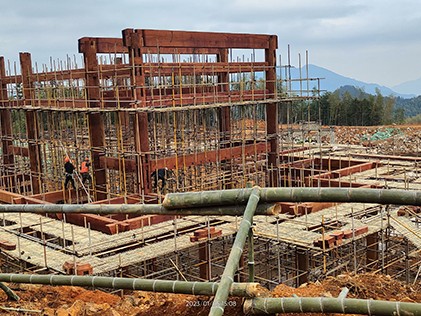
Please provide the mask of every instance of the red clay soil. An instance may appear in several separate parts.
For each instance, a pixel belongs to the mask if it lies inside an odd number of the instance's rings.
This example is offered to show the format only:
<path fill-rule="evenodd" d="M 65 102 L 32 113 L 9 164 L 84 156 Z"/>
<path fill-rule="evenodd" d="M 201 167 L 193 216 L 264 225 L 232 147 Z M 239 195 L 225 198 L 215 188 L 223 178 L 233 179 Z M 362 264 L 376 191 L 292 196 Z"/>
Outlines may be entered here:
<path fill-rule="evenodd" d="M 137 315 L 157 316 L 170 315 L 208 315 L 212 299 L 204 296 L 183 295 L 143 292 L 142 291 L 128 292 L 123 295 L 111 294 L 96 290 L 92 291 L 77 287 L 21 285 L 15 284 L 8 284 L 22 300 L 18 302 L 9 301 L 4 293 L 0 292 L 0 308 L 9 307 L 21 309 L 21 312 L 0 310 L 1 315 L 24 315 L 26 310 L 31 310 L 27 315 L 65 316 L 94 315 L 110 316 Z M 269 294 L 274 297 L 290 297 L 294 294 L 305 297 L 316 296 L 337 297 L 343 287 L 347 287 L 349 291 L 348 298 L 355 298 L 413 302 L 421 303 L 421 284 L 408 286 L 385 275 L 377 275 L 363 274 L 358 276 L 344 275 L 328 278 L 322 282 L 306 284 L 296 289 L 280 284 Z M 230 298 L 227 304 L 224 315 L 244 315 L 242 311 L 242 298 Z"/>

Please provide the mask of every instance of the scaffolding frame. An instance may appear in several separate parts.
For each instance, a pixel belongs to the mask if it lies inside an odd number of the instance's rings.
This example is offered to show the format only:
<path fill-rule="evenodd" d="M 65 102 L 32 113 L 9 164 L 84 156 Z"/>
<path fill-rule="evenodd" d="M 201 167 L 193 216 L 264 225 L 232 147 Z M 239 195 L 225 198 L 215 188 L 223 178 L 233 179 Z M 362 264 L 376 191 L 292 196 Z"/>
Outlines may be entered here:
<path fill-rule="evenodd" d="M 382 180 L 397 177 L 396 186 L 417 189 L 418 185 L 407 176 L 407 167 L 418 172 L 417 157 L 397 164 L 385 156 L 367 160 L 367 154 L 353 153 L 346 147 L 333 151 L 334 139 L 333 131 L 294 113 L 293 108 L 297 103 L 310 112 L 309 102 L 318 98 L 321 92 L 319 78 L 309 78 L 308 70 L 298 78 L 292 78 L 289 49 L 285 66 L 277 56 L 277 37 L 272 35 L 125 29 L 121 38 L 84 37 L 78 40 L 81 59 L 68 57 L 63 61 L 51 59 L 49 66 L 32 63 L 30 53 L 20 53 L 20 63 L 11 65 L 0 56 L 0 126 L 1 130 L 0 199 L 2 203 L 25 204 L 86 203 L 91 196 L 95 204 L 131 204 L 160 202 L 166 193 L 243 188 L 250 183 L 264 187 L 340 187 L 383 188 Z M 94 214 L 50 214 L 48 218 L 36 219 L 31 223 L 19 217 L 3 217 L 2 234 L 16 238 L 18 248 L 25 248 L 24 239 L 39 242 L 43 254 L 38 261 L 19 255 L 2 254 L 6 263 L 21 270 L 62 272 L 61 263 L 54 266 L 50 262 L 67 255 L 73 260 L 98 257 L 94 263 L 102 275 L 123 275 L 150 278 L 188 278 L 194 280 L 217 280 L 223 271 L 240 220 L 235 217 L 202 217 L 194 219 L 167 215 L 138 216 L 125 214 L 102 216 Z M 257 228 L 254 234 L 255 279 L 270 288 L 279 282 L 295 285 L 345 271 L 381 271 L 410 280 L 416 278 L 419 250 L 403 232 L 388 222 L 380 229 L 333 249 L 322 249 L 298 242 L 298 238 L 282 238 L 276 231 L 282 223 L 305 222 L 305 230 L 312 234 L 308 215 L 330 208 L 333 213 L 338 213 L 336 204 L 284 202 L 279 205 L 283 213 L 275 220 L 256 222 L 257 227 L 266 225 L 267 232 Z M 63 158 L 69 156 L 77 167 L 85 157 L 91 158 L 93 182 L 87 190 L 64 190 Z M 124 262 L 120 256 L 137 248 L 147 247 L 165 239 L 171 244 L 166 253 L 150 258 Z M 196 244 L 185 240 L 194 230 L 222 227 L 222 236 L 211 236 Z M 382 217 L 382 211 L 365 208 L 348 216 L 353 219 Z M 249 252 L 246 248 L 236 278 L 243 281 L 249 273 L 247 258 Z M 170 169 L 164 180 L 150 177 L 154 171 Z M 108 257 L 118 263 L 101 270 L 100 261 Z M 319 219 L 317 225 L 328 232 L 332 223 Z M 55 223 L 58 231 L 47 231 L 45 221 Z M 56 249 L 59 255 L 49 257 L 47 249 Z M 402 171 L 388 174 L 389 164 Z M 336 259 L 341 261 L 341 270 L 334 267 Z M 413 225 L 420 215 L 412 215 Z M 371 172 L 370 177 L 356 178 Z"/>

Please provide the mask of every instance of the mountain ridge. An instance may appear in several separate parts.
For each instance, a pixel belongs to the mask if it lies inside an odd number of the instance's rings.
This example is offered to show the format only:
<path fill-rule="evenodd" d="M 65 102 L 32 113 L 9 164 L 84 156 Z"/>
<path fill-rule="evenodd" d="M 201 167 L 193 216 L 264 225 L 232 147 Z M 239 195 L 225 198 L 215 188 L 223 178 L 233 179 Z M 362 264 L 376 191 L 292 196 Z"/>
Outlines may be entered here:
<path fill-rule="evenodd" d="M 322 78 L 320 85 L 321 90 L 332 92 L 339 88 L 343 86 L 352 86 L 357 87 L 361 89 L 365 92 L 371 94 L 376 94 L 377 88 L 383 96 L 398 96 L 404 98 L 410 98 L 414 97 L 417 93 L 408 93 L 409 89 L 404 89 L 406 86 L 401 87 L 400 91 L 407 91 L 404 93 L 399 92 L 388 87 L 374 83 L 369 83 L 341 75 L 323 67 L 312 64 L 308 64 L 308 74 L 309 78 Z M 305 74 L 307 69 L 306 65 L 301 68 L 291 68 L 291 78 L 297 78 L 301 75 Z M 405 83 L 402 84 L 397 86 L 405 85 Z M 421 85 L 421 77 L 420 79 L 420 87 Z M 310 88 L 314 88 L 313 86 Z"/>
<path fill-rule="evenodd" d="M 398 92 L 399 93 L 407 94 L 408 93 L 414 93 L 418 96 L 420 96 L 421 94 L 421 78 L 418 78 L 418 79 L 406 81 L 406 82 L 396 85 L 392 87 L 393 90 Z"/>

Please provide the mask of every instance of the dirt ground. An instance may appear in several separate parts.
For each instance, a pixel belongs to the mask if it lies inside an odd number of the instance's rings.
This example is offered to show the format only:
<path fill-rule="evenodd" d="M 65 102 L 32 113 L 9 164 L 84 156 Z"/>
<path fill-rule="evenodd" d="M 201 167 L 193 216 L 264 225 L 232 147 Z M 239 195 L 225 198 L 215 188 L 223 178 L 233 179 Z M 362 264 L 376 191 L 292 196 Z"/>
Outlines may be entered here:
<path fill-rule="evenodd" d="M 92 291 L 77 287 L 24 285 L 20 284 L 11 284 L 10 286 L 21 299 L 17 302 L 10 301 L 4 293 L 0 292 L 0 308 L 11 308 L 20 309 L 20 311 L 0 310 L 1 315 L 34 315 L 63 316 L 100 315 L 104 316 L 143 315 L 152 316 L 175 315 L 207 315 L 212 302 L 211 298 L 203 296 L 182 295 L 133 291 L 124 293 L 124 295 L 107 293 L 96 290 Z M 346 274 L 335 277 L 330 277 L 322 282 L 305 284 L 296 289 L 280 284 L 268 295 L 275 297 L 290 297 L 294 294 L 304 297 L 313 297 L 317 296 L 334 297 L 338 296 L 343 287 L 347 287 L 349 291 L 348 298 L 355 298 L 413 302 L 421 303 L 421 284 L 413 285 L 406 285 L 385 275 L 378 275 L 364 274 L 354 276 Z M 230 298 L 224 315 L 244 315 L 242 311 L 242 298 Z"/>

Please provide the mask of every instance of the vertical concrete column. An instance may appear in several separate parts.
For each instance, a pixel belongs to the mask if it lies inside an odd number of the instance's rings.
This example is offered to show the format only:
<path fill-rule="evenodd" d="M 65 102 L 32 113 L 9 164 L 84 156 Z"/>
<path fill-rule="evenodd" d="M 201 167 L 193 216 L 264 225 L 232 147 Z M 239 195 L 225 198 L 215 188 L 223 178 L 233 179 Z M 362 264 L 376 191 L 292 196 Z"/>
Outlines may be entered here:
<path fill-rule="evenodd" d="M 270 150 L 268 154 L 269 180 L 269 186 L 274 187 L 279 186 L 278 174 L 279 154 L 279 147 L 278 140 L 279 136 L 278 111 L 278 106 L 277 102 L 271 102 L 266 105 L 267 127 L 267 140 L 270 146 Z M 266 82 L 266 88 L 268 92 L 268 97 L 272 99 L 277 98 L 276 69 L 276 60 L 277 36 L 274 35 L 270 36 L 268 48 L 265 49 L 265 61 L 267 64 L 267 68 L 265 72 Z"/>
<path fill-rule="evenodd" d="M 95 194 L 96 200 L 103 200 L 107 198 L 106 189 L 106 170 L 104 166 L 101 166 L 100 157 L 105 156 L 105 133 L 104 120 L 103 115 L 99 112 L 94 113 L 88 113 L 89 137 L 92 155 L 92 161 L 93 181 L 95 185 Z M 97 44 L 95 39 L 85 38 L 79 39 L 79 52 L 84 54 L 86 91 L 87 97 L 88 108 L 101 107 L 100 90 L 100 83 L 98 75 Z"/>
<path fill-rule="evenodd" d="M 103 200 L 107 198 L 106 189 L 106 171 L 105 166 L 102 166 L 99 159 L 105 155 L 104 151 L 105 145 L 105 132 L 104 121 L 103 117 L 101 113 L 89 113 L 88 116 L 89 132 L 89 136 L 91 148 L 92 156 L 92 168 L 94 177 L 95 189 L 96 200 Z"/>
<path fill-rule="evenodd" d="M 11 110 L 2 108 L 0 111 L 1 119 L 1 128 L 2 146 L 2 150 L 3 162 L 4 166 L 13 165 L 14 161 L 14 157 L 12 145 L 13 145 L 12 140 L 12 127 Z"/>
<path fill-rule="evenodd" d="M 25 111 L 26 119 L 26 127 L 28 143 L 28 148 L 30 163 L 31 179 L 32 189 L 32 194 L 37 194 L 41 193 L 41 168 L 40 145 L 38 142 L 38 121 L 37 112 L 32 110 Z"/>
<path fill-rule="evenodd" d="M 367 249 L 366 252 L 366 261 L 367 271 L 370 271 L 377 270 L 378 266 L 379 252 L 379 237 L 377 233 L 375 233 L 366 236 Z"/>
<path fill-rule="evenodd" d="M 201 264 L 199 268 L 199 273 L 200 278 L 206 280 L 210 280 L 211 276 L 210 277 L 209 262 L 209 250 L 207 244 L 207 242 L 202 242 L 198 244 L 199 258 Z"/>
<path fill-rule="evenodd" d="M 22 86 L 23 100 L 23 104 L 26 106 L 31 106 L 34 99 L 33 78 L 32 65 L 31 58 L 31 54 L 26 52 L 22 52 L 19 54 L 20 58 L 20 62 L 22 78 Z"/>
<path fill-rule="evenodd" d="M 5 83 L 6 71 L 5 65 L 4 58 L 3 56 L 0 56 L 0 106 L 2 107 L 6 107 L 8 103 L 8 97 L 7 88 L 7 84 Z"/>
<path fill-rule="evenodd" d="M 26 131 L 28 143 L 28 148 L 30 163 L 32 193 L 37 194 L 41 193 L 41 176 L 42 172 L 41 167 L 41 155 L 40 157 L 41 149 L 38 140 L 39 131 L 38 128 L 38 118 L 36 110 L 25 110 L 26 120 Z M 34 99 L 33 78 L 31 57 L 30 53 L 23 52 L 25 53 L 20 53 L 20 62 L 22 78 L 22 84 L 23 102 L 25 106 L 31 106 Z"/>
<path fill-rule="evenodd" d="M 308 277 L 309 261 L 308 252 L 305 250 L 301 249 L 297 249 L 296 251 L 297 271 L 297 275 L 298 277 L 297 282 L 297 286 L 308 282 Z"/>
<path fill-rule="evenodd" d="M 131 72 L 132 95 L 134 107 L 146 107 L 146 94 L 147 90 L 145 84 L 145 77 L 143 67 L 144 40 L 141 32 L 138 32 L 131 29 L 123 30 L 123 45 L 128 46 L 130 65 L 133 68 Z M 134 121 L 135 141 L 135 147 L 137 154 L 136 159 L 138 186 L 139 194 L 143 193 L 147 194 L 151 191 L 151 187 L 149 162 L 150 158 L 149 149 L 148 118 L 148 113 L 144 112 L 136 112 Z"/>
<path fill-rule="evenodd" d="M 128 112 L 126 111 L 120 111 L 118 112 L 119 124 L 119 128 L 122 134 L 122 142 L 121 146 L 122 146 L 121 150 L 124 151 L 124 148 L 129 145 L 125 136 L 125 131 L 131 130 L 130 129 L 130 117 Z M 123 84 L 123 80 L 119 77 L 117 77 L 115 81 L 115 83 L 118 89 L 117 89 L 116 93 L 120 93 L 120 88 Z M 115 61 L 115 65 L 120 65 L 124 62 L 123 61 L 121 57 L 117 57 Z M 119 167 L 121 171 L 124 167 L 123 162 L 120 158 L 119 163 Z M 118 96 L 119 100 L 121 96 Z M 116 94 L 116 98 L 117 100 L 117 95 Z"/>
<path fill-rule="evenodd" d="M 2 156 L 3 162 L 3 166 L 7 175 L 10 173 L 7 169 L 8 166 L 14 164 L 14 155 L 12 145 L 12 128 L 11 109 L 7 107 L 9 107 L 7 85 L 3 80 L 6 76 L 4 57 L 0 56 L 0 113 L 1 135 Z M 4 185 L 9 189 L 9 181 L 5 181 Z"/>
<path fill-rule="evenodd" d="M 231 145 L 229 142 L 231 138 L 231 107 L 221 107 L 218 109 L 219 113 L 219 130 L 221 134 L 220 141 L 220 148 L 227 148 Z M 230 88 L 229 85 L 229 73 L 227 72 L 225 73 L 218 73 L 218 92 L 229 93 Z M 219 52 L 217 56 L 217 62 L 228 63 L 228 49 L 219 49 Z M 223 170 L 227 171 L 231 171 L 231 165 L 228 160 L 223 160 L 225 161 L 221 161 Z M 232 177 L 228 178 L 228 183 L 223 184 L 223 189 L 231 189 L 233 181 Z M 225 177 L 223 181 L 225 182 Z"/>
<path fill-rule="evenodd" d="M 225 136 L 221 140 L 229 141 L 230 137 L 231 127 L 230 111 L 230 107 L 220 107 L 220 132 Z M 218 91 L 225 93 L 229 92 L 229 73 L 228 72 L 224 73 L 218 73 Z M 228 49 L 220 49 L 217 57 L 217 61 L 223 63 L 228 63 Z M 228 146 L 222 146 L 223 148 Z"/>

